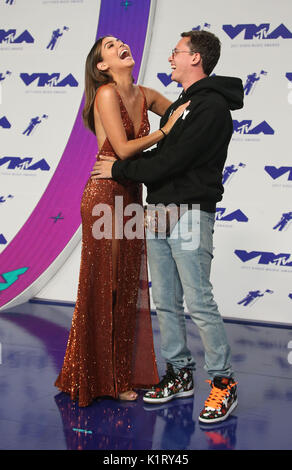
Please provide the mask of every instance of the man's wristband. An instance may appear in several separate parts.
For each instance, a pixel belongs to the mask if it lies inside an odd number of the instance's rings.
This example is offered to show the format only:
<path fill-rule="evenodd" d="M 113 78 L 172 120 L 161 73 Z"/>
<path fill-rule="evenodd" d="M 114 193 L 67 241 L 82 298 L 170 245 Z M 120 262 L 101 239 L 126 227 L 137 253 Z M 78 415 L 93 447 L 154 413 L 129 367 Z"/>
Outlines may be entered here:
<path fill-rule="evenodd" d="M 163 130 L 164 129 L 160 128 L 159 130 L 161 131 L 165 138 L 167 135 Z"/>

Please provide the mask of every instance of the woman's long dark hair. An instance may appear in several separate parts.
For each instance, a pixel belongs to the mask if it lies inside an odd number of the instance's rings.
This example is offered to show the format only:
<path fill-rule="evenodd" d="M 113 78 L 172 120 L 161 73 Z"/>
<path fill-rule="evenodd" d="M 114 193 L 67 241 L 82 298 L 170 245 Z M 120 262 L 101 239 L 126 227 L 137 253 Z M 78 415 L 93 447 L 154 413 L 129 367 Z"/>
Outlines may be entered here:
<path fill-rule="evenodd" d="M 105 37 L 111 36 L 109 35 L 99 38 L 93 46 L 88 55 L 86 60 L 85 69 L 85 103 L 82 114 L 85 126 L 91 130 L 95 135 L 94 114 L 94 110 L 93 106 L 96 93 L 97 89 L 102 85 L 113 82 L 112 77 L 108 74 L 97 69 L 97 64 L 103 60 L 102 55 L 102 42 Z"/>

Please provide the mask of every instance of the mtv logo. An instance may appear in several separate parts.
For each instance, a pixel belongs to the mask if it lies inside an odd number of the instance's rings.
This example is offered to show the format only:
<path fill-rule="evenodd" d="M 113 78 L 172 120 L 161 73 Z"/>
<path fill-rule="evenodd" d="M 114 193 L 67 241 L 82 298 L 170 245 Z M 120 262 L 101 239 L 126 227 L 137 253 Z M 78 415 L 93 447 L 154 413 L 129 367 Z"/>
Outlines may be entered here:
<path fill-rule="evenodd" d="M 10 157 L 7 156 L 5 157 L 0 158 L 0 166 L 2 166 L 7 165 L 7 169 L 17 170 L 15 169 L 26 170 L 34 171 L 38 170 L 45 171 L 50 171 L 50 167 L 44 158 L 35 163 L 31 164 L 33 159 L 34 158 L 30 158 Z"/>
<path fill-rule="evenodd" d="M 229 213 L 226 213 L 226 208 L 217 208 L 216 211 L 216 220 L 225 221 L 232 222 L 230 221 L 244 222 L 248 222 L 248 217 L 239 209 Z"/>
<path fill-rule="evenodd" d="M 271 126 L 265 121 L 264 121 L 257 125 L 253 128 L 251 128 L 252 122 L 252 120 L 245 120 L 241 121 L 233 120 L 233 132 L 235 133 L 242 134 L 259 135 L 257 134 L 273 135 L 275 132 Z"/>
<path fill-rule="evenodd" d="M 24 42 L 27 43 L 34 43 L 34 39 L 32 35 L 30 34 L 28 30 L 23 31 L 18 37 L 16 29 L 10 29 L 8 30 L 0 29 L 0 44 L 3 43 L 7 43 L 20 44 Z"/>
<path fill-rule="evenodd" d="M 284 24 L 280 24 L 280 25 L 270 32 L 270 23 L 263 23 L 258 26 L 254 24 L 240 24 L 233 26 L 229 24 L 221 26 L 225 32 L 232 40 L 244 32 L 244 40 L 261 39 L 276 39 L 280 38 L 285 39 L 292 39 L 292 34 L 288 28 Z"/>
<path fill-rule="evenodd" d="M 287 266 L 292 267 L 292 258 L 290 254 L 283 253 L 277 254 L 272 253 L 274 252 L 270 252 L 254 251 L 248 252 L 245 250 L 235 250 L 234 252 L 243 263 L 247 262 L 251 260 L 258 258 L 257 264 L 262 264 L 266 265 L 273 264 L 281 266 Z"/>
<path fill-rule="evenodd" d="M 158 79 L 162 82 L 162 84 L 166 87 L 171 83 L 173 82 L 171 78 L 171 72 L 170 74 L 162 73 L 158 73 L 157 75 Z M 181 87 L 183 86 L 179 83 L 178 82 L 177 87 Z"/>
<path fill-rule="evenodd" d="M 279 178 L 285 174 L 288 174 L 288 181 L 292 181 L 292 167 L 284 166 L 282 166 L 278 168 L 274 166 L 265 166 L 265 170 L 274 180 Z"/>
<path fill-rule="evenodd" d="M 68 86 L 73 87 L 77 87 L 78 83 L 72 74 L 67 75 L 65 78 L 60 81 L 60 73 L 54 73 L 50 74 L 44 73 L 34 73 L 30 74 L 26 73 L 21 73 L 20 76 L 27 87 L 36 81 L 38 87 L 64 87 Z"/>

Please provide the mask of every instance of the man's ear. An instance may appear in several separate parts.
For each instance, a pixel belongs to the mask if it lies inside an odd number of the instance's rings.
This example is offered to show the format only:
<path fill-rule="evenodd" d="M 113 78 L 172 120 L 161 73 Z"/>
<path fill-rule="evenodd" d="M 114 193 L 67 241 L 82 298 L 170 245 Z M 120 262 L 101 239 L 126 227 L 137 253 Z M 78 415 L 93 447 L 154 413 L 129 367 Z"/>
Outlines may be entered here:
<path fill-rule="evenodd" d="M 195 52 L 192 56 L 192 65 L 198 65 L 202 63 L 201 54 L 199 52 Z"/>

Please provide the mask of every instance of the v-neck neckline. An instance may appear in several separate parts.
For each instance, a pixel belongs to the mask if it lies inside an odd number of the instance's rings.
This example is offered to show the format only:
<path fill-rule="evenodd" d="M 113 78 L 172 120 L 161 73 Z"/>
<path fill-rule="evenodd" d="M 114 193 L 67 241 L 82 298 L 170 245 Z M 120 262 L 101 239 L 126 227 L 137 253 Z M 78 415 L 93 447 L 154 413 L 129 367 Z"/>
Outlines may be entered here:
<path fill-rule="evenodd" d="M 123 101 L 119 92 L 116 87 L 116 91 L 122 104 L 122 105 L 124 108 L 132 125 L 134 133 L 134 138 L 136 139 L 138 136 L 140 132 L 143 122 L 144 112 L 145 106 L 145 102 L 146 98 L 139 85 L 138 85 L 140 92 L 143 98 L 143 102 L 141 116 L 141 122 L 137 132 L 137 134 L 135 134 L 135 127 L 133 121 L 130 116 L 128 111 Z"/>

